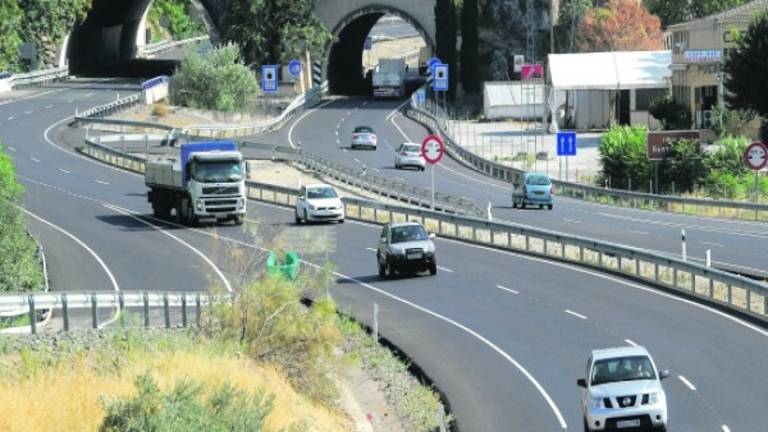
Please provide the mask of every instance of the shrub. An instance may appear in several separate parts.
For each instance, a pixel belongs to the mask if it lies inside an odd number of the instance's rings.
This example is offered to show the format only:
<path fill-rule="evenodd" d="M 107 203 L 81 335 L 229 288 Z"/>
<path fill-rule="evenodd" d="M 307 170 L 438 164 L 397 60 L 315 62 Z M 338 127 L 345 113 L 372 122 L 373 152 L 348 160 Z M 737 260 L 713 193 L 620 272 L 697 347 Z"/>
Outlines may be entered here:
<path fill-rule="evenodd" d="M 169 115 L 170 111 L 168 104 L 163 101 L 156 103 L 153 106 L 153 108 L 152 115 L 158 117 L 165 117 Z"/>
<path fill-rule="evenodd" d="M 686 106 L 675 102 L 669 95 L 656 99 L 652 102 L 649 108 L 649 113 L 655 118 L 661 122 L 665 130 L 689 129 L 691 126 L 691 119 L 690 112 Z"/>
<path fill-rule="evenodd" d="M 701 152 L 700 145 L 697 141 L 685 139 L 681 139 L 672 143 L 670 150 L 666 158 L 659 163 L 659 182 L 668 187 L 673 184 L 675 191 L 691 191 L 696 184 L 706 175 L 706 165 L 705 158 Z"/>
<path fill-rule="evenodd" d="M 137 393 L 133 398 L 121 399 L 102 398 L 102 404 L 107 414 L 99 430 L 103 432 L 131 432 L 135 431 L 158 432 L 186 431 L 191 432 L 257 432 L 262 430 L 265 419 L 272 408 L 272 398 L 259 394 L 250 395 L 226 383 L 213 391 L 205 398 L 202 384 L 189 380 L 179 381 L 172 391 L 161 391 L 150 374 L 146 373 L 135 378 Z"/>
<path fill-rule="evenodd" d="M 718 104 L 713 110 L 713 123 L 712 130 L 721 138 L 729 136 L 755 136 L 756 132 L 753 125 L 756 115 L 752 110 L 730 109 Z"/>
<path fill-rule="evenodd" d="M 614 126 L 602 135 L 599 146 L 600 160 L 602 167 L 599 182 L 603 182 L 609 179 L 612 187 L 624 189 L 628 188 L 630 180 L 635 190 L 648 184 L 651 173 L 651 166 L 647 158 L 646 151 L 647 129 L 643 126 Z"/>
<path fill-rule="evenodd" d="M 213 49 L 205 58 L 192 49 L 187 51 L 178 71 L 171 80 L 170 87 L 170 99 L 173 104 L 185 106 L 192 108 L 217 110 L 230 112 L 249 110 L 253 107 L 258 89 L 258 83 L 252 72 L 242 63 L 238 47 L 233 44 Z"/>

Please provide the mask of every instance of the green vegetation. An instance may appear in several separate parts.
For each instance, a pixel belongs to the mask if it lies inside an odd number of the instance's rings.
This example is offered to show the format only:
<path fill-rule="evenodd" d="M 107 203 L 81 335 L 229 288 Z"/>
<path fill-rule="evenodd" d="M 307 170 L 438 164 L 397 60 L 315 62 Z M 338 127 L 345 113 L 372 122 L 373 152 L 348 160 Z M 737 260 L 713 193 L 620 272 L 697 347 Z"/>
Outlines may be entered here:
<path fill-rule="evenodd" d="M 41 288 L 43 281 L 41 269 L 37 256 L 37 247 L 35 242 L 26 231 L 25 218 L 17 205 L 21 203 L 23 189 L 16 179 L 15 167 L 11 159 L 4 151 L 4 147 L 0 143 L 0 252 L 0 291 L 22 291 L 37 290 Z"/>
<path fill-rule="evenodd" d="M 661 122 L 665 130 L 672 130 L 689 129 L 691 126 L 691 119 L 690 112 L 686 106 L 676 102 L 670 95 L 656 99 L 652 102 L 649 108 L 649 113 L 655 118 Z"/>
<path fill-rule="evenodd" d="M 742 200 L 750 198 L 754 193 L 755 185 L 754 174 L 747 169 L 743 161 L 743 154 L 750 140 L 725 136 L 716 141 L 713 151 L 703 151 L 698 143 L 688 140 L 682 140 L 672 143 L 672 148 L 666 159 L 658 163 L 658 176 L 662 193 L 693 193 L 699 196 L 716 198 Z M 617 126 L 604 133 L 599 146 L 601 169 L 599 184 L 605 184 L 608 180 L 613 188 L 622 189 L 629 189 L 631 180 L 632 190 L 648 192 L 651 179 L 655 176 L 653 164 L 647 159 L 646 152 L 647 129 L 641 126 Z M 763 177 L 761 181 L 761 195 L 768 198 L 768 178 Z"/>
<path fill-rule="evenodd" d="M 315 56 L 321 55 L 326 45 L 331 39 L 330 33 L 314 15 L 315 0 L 231 0 L 222 19 L 222 38 L 226 41 L 233 42 L 242 48 L 245 62 L 250 65 L 285 63 L 290 59 L 300 56 L 307 49 Z"/>
<path fill-rule="evenodd" d="M 22 42 L 21 36 L 22 22 L 23 16 L 22 11 L 17 2 L 11 1 L 0 2 L 0 71 L 14 71 L 18 70 L 18 49 Z"/>
<path fill-rule="evenodd" d="M 137 395 L 127 398 L 105 398 L 102 403 L 105 407 L 106 415 L 99 432 L 128 432 L 135 431 L 168 432 L 182 430 L 192 432 L 254 432 L 261 431 L 266 417 L 272 408 L 271 399 L 261 394 L 250 395 L 226 382 L 216 389 L 205 399 L 202 394 L 204 386 L 196 380 L 186 379 L 178 381 L 173 389 L 164 391 L 160 389 L 150 373 L 146 373 L 136 378 Z"/>
<path fill-rule="evenodd" d="M 168 39 L 179 40 L 206 34 L 206 30 L 203 22 L 193 14 L 189 12 L 192 5 L 190 0 L 153 0 L 148 16 L 148 25 L 151 30 L 152 42 L 157 42 Z"/>
<path fill-rule="evenodd" d="M 463 2 L 461 15 L 462 33 L 461 60 L 461 78 L 463 87 L 466 92 L 474 94 L 480 92 L 481 86 L 478 64 L 479 62 L 479 52 L 478 18 L 479 12 L 477 0 L 467 0 Z"/>
<path fill-rule="evenodd" d="M 653 14 L 659 16 L 664 27 L 674 24 L 720 12 L 735 7 L 749 0 L 689 0 L 685 1 L 677 0 L 644 0 L 643 3 Z"/>
<path fill-rule="evenodd" d="M 170 99 L 173 104 L 199 109 L 206 109 L 230 112 L 235 111 L 246 111 L 251 109 L 256 99 L 258 88 L 256 79 L 249 69 L 242 63 L 238 48 L 233 45 L 226 45 L 213 50 L 204 57 L 192 49 L 187 52 L 177 72 L 172 78 L 170 84 Z"/>

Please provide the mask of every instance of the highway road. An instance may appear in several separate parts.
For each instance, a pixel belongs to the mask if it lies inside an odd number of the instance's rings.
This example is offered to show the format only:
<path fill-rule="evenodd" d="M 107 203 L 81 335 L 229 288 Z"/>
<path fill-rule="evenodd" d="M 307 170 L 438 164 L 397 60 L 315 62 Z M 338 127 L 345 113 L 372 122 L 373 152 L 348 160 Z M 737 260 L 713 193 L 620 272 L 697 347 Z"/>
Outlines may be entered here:
<path fill-rule="evenodd" d="M 436 186 L 439 191 L 473 199 L 483 209 L 491 202 L 495 219 L 512 221 L 519 224 L 619 243 L 656 251 L 672 256 L 681 256 L 681 230 L 686 229 L 688 258 L 704 264 L 707 249 L 711 250 L 714 265 L 729 270 L 768 277 L 768 249 L 765 245 L 768 238 L 764 223 L 707 218 L 607 206 L 564 197 L 556 197 L 554 211 L 511 209 L 511 185 L 479 174 L 447 158 L 436 168 Z M 420 143 L 429 131 L 396 111 L 403 101 L 355 99 L 342 99 L 331 103 L 305 116 L 288 128 L 265 137 L 253 137 L 254 140 L 301 146 L 310 152 L 353 168 L 365 168 L 381 176 L 398 178 L 415 186 L 430 187 L 429 172 L 394 169 L 394 149 L 404 141 Z M 372 126 L 379 136 L 379 150 L 350 150 L 349 143 L 352 131 L 358 125 Z"/>
<path fill-rule="evenodd" d="M 250 233 L 283 231 L 288 237 L 330 230 L 337 243 L 328 257 L 338 268 L 331 292 L 341 307 L 367 323 L 373 302 L 380 304 L 381 333 L 414 359 L 448 397 L 461 430 L 474 432 L 532 430 L 537 431 L 580 430 L 577 378 L 582 376 L 589 349 L 638 343 L 647 346 L 659 364 L 670 369 L 673 376 L 666 382 L 672 431 L 758 431 L 767 423 L 764 369 L 759 359 L 768 357 L 768 332 L 716 311 L 622 280 L 565 264 L 437 239 L 439 275 L 379 281 L 376 274 L 374 247 L 381 227 L 350 221 L 343 225 L 294 227 L 292 210 L 251 202 L 246 226 L 190 229 L 151 219 L 142 178 L 83 158 L 66 146 L 56 125 L 72 114 L 74 104 L 81 110 L 113 98 L 117 85 L 73 82 L 59 92 L 0 106 L 0 137 L 8 144 L 27 192 L 26 204 L 29 211 L 79 239 L 100 257 L 103 266 L 70 237 L 30 224 L 48 251 L 49 260 L 59 266 L 52 279 L 71 281 L 54 289 L 113 289 L 110 273 L 121 289 L 202 289 L 225 278 L 233 280 L 236 274 L 224 264 L 222 246 L 240 244 L 259 252 L 262 245 Z M 338 119 L 371 122 L 392 146 L 401 139 L 393 132 L 386 132 L 386 117 L 393 108 L 391 103 L 340 101 L 305 116 L 293 130 L 307 148 L 313 140 L 334 134 Z M 441 186 L 449 178 L 454 191 L 482 190 L 460 167 L 446 164 L 453 172 L 440 170 Z M 393 172 L 385 167 L 384 147 L 377 152 L 354 154 L 357 159 L 381 157 L 379 171 L 414 179 L 418 174 Z M 325 145 L 339 161 L 353 156 L 333 141 Z M 560 214 L 556 212 L 520 212 L 521 216 L 541 219 Z M 416 127 L 402 123 L 406 133 L 416 133 Z M 322 254 L 305 258 L 321 265 Z M 580 206 L 564 199 L 557 207 Z"/>

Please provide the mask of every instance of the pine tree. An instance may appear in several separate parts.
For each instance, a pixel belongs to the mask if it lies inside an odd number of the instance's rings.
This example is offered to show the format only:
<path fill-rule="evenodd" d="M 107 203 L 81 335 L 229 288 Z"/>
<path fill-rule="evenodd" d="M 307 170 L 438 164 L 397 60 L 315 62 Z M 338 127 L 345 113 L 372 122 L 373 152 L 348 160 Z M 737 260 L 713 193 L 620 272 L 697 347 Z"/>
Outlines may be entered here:
<path fill-rule="evenodd" d="M 456 84 L 456 75 L 457 51 L 456 47 L 457 41 L 457 31 L 456 12 L 453 0 L 437 0 L 435 7 L 436 27 L 437 25 L 436 36 L 436 51 L 437 57 L 445 63 L 449 64 L 450 84 L 449 96 L 452 100 L 455 94 Z"/>
<path fill-rule="evenodd" d="M 461 17 L 462 25 L 461 70 L 461 78 L 464 90 L 468 93 L 476 93 L 480 91 L 480 82 L 478 64 L 479 59 L 478 48 L 478 0 L 464 0 Z"/>
<path fill-rule="evenodd" d="M 765 12 L 754 18 L 747 31 L 740 36 L 735 49 L 730 51 L 723 65 L 723 71 L 726 75 L 725 85 L 728 90 L 726 99 L 731 108 L 754 110 L 764 119 L 768 119 L 768 88 L 765 84 L 765 78 L 768 74 L 768 12 Z"/>

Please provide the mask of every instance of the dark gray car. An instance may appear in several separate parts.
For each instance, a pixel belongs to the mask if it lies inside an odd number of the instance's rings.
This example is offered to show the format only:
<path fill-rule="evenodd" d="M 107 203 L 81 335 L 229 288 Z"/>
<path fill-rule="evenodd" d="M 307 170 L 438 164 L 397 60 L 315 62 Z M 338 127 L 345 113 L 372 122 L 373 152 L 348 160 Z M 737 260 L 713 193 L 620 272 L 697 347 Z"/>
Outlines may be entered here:
<path fill-rule="evenodd" d="M 385 225 L 381 233 L 377 250 L 378 273 L 380 277 L 391 277 L 398 273 L 415 273 L 427 271 L 432 275 L 437 274 L 437 269 L 434 243 L 432 241 L 434 234 L 429 234 L 421 224 L 414 222 L 405 222 L 407 223 L 389 224 Z"/>

